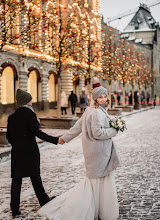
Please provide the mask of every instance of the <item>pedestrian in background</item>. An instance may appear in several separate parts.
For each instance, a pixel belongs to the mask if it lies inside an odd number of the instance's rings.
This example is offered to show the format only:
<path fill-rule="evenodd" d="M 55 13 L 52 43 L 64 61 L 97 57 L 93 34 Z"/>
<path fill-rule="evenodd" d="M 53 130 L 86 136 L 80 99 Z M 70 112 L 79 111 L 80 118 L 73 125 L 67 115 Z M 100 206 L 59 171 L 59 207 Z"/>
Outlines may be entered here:
<path fill-rule="evenodd" d="M 45 141 L 50 142 L 54 144 L 58 144 L 58 138 L 50 136 L 40 130 L 40 125 L 37 119 L 36 115 L 32 106 L 32 96 L 28 93 L 20 89 L 18 89 L 16 94 L 16 98 L 18 107 L 14 113 L 8 117 L 7 132 L 7 138 L 12 147 L 11 154 L 11 176 L 12 180 L 11 189 L 11 202 L 10 204 L 13 218 L 20 217 L 21 213 L 19 209 L 20 201 L 20 195 L 22 182 L 22 178 L 26 177 L 30 177 L 35 193 L 38 199 L 41 207 L 42 206 L 51 200 L 46 193 L 43 186 L 40 174 L 40 154 L 38 146 L 35 137 L 37 137 Z"/>
<path fill-rule="evenodd" d="M 145 103 L 144 102 L 144 97 L 142 93 L 141 95 L 141 104 Z"/>
<path fill-rule="evenodd" d="M 136 90 L 134 93 L 134 99 L 135 105 L 138 105 L 138 92 Z"/>
<path fill-rule="evenodd" d="M 88 98 L 86 93 L 85 92 L 85 87 L 84 89 L 83 87 L 82 92 L 80 96 L 80 100 L 79 98 L 80 104 L 81 112 L 84 112 L 88 104 Z"/>
<path fill-rule="evenodd" d="M 153 105 L 156 106 L 156 96 L 157 98 L 156 94 L 154 100 Z"/>
<path fill-rule="evenodd" d="M 120 105 L 120 100 L 121 98 L 119 94 L 118 95 L 117 97 L 118 105 Z"/>
<path fill-rule="evenodd" d="M 115 101 L 114 94 L 111 94 L 111 109 L 115 103 Z"/>
<path fill-rule="evenodd" d="M 148 93 L 147 96 L 147 104 L 149 104 L 150 95 Z"/>
<path fill-rule="evenodd" d="M 69 100 L 71 104 L 72 115 L 76 114 L 75 113 L 77 100 L 77 96 L 72 90 L 71 93 L 69 96 Z"/>
<path fill-rule="evenodd" d="M 67 97 L 65 91 L 62 91 L 61 96 L 61 108 L 62 116 L 64 111 L 65 115 L 67 114 L 66 108 L 68 107 L 68 102 Z"/>
<path fill-rule="evenodd" d="M 132 105 L 132 92 L 130 92 L 129 95 L 129 104 Z"/>

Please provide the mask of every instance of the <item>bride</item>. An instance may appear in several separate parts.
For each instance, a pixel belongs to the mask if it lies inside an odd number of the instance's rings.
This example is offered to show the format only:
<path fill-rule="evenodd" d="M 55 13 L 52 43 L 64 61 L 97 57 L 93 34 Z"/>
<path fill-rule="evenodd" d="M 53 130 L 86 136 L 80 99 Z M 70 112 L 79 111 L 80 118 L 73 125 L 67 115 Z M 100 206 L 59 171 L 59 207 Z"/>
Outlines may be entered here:
<path fill-rule="evenodd" d="M 77 136 L 82 132 L 82 139 L 83 153 L 85 161 L 86 173 L 86 177 L 67 192 L 57 197 L 42 207 L 38 212 L 39 215 L 44 216 L 51 220 L 92 220 L 96 219 L 107 220 L 115 220 L 119 217 L 119 212 L 114 174 L 114 170 L 120 165 L 120 163 L 112 138 L 117 135 L 116 129 L 110 128 L 109 123 L 110 118 L 109 118 L 106 107 L 108 103 L 107 97 L 108 93 L 104 87 L 100 86 L 92 90 L 92 97 L 94 101 L 94 105 L 87 108 L 82 116 L 71 129 L 62 136 L 59 143 L 68 142 Z"/>

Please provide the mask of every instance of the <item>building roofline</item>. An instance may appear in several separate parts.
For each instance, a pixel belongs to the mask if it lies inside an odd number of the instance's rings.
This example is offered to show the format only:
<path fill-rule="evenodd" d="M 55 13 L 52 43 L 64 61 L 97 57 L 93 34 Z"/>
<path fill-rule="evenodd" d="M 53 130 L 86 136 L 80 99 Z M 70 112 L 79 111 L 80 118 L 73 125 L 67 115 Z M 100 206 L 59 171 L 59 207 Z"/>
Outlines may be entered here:
<path fill-rule="evenodd" d="M 124 33 L 130 33 L 143 32 L 155 32 L 157 30 L 155 29 L 148 29 L 150 30 L 144 29 L 145 30 L 142 29 L 140 30 L 130 30 L 126 31 L 128 30 L 121 32 Z"/>

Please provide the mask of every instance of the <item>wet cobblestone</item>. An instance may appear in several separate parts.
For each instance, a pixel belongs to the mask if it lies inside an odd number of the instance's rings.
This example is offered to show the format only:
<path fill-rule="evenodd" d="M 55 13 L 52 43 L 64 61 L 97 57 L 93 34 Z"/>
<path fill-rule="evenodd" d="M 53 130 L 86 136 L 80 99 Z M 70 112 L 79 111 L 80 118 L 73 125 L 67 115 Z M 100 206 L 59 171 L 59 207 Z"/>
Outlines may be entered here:
<path fill-rule="evenodd" d="M 116 170 L 115 177 L 116 175 L 117 188 L 120 212 L 119 220 L 156 220 L 160 219 L 160 161 L 159 157 L 160 153 L 160 107 L 152 110 L 131 116 L 126 119 L 128 128 L 126 132 L 118 134 L 114 139 L 118 151 L 120 155 L 122 166 Z M 84 177 L 85 173 L 83 162 L 82 152 L 80 140 L 80 135 L 70 143 L 62 146 L 55 146 L 47 143 L 48 146 L 41 150 L 41 174 L 44 184 L 44 186 L 48 195 L 58 195 L 66 191 L 72 187 Z M 11 213 L 9 208 L 10 196 L 10 185 L 11 181 L 10 176 L 10 162 L 0 164 L 1 187 L 0 190 L 0 220 L 7 220 L 11 219 Z M 21 210 L 24 216 L 24 219 L 35 219 L 40 220 L 45 219 L 37 216 L 37 210 L 40 208 L 29 179 L 24 179 L 21 197 Z M 76 146 L 71 148 L 70 145 Z"/>

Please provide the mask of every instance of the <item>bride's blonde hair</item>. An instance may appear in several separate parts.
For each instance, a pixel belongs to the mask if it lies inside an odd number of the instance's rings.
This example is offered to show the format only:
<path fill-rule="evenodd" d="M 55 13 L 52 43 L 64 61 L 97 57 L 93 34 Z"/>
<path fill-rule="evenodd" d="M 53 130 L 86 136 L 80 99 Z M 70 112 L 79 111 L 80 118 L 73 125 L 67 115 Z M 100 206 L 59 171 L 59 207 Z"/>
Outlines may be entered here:
<path fill-rule="evenodd" d="M 94 107 L 97 108 L 98 108 L 99 105 L 96 99 L 94 102 Z M 110 103 L 110 101 L 107 97 L 107 101 L 105 102 L 107 102 L 107 106 L 106 106 L 107 108 Z"/>

